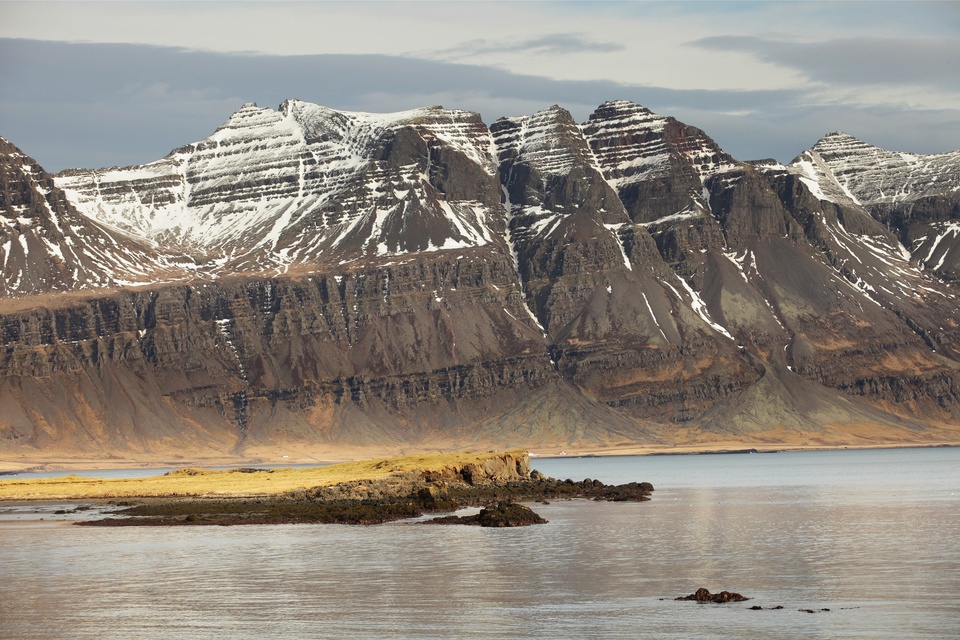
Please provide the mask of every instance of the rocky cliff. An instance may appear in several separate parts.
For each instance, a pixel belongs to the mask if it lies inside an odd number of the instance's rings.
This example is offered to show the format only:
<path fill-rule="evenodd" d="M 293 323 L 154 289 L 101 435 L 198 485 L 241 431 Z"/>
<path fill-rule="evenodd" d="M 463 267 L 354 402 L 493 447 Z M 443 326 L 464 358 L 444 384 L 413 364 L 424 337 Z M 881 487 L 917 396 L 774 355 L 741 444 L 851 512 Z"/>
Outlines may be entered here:
<path fill-rule="evenodd" d="M 275 111 L 246 104 L 210 137 L 143 167 L 69 171 L 51 178 L 12 145 L 3 146 L 4 297 L 0 304 L 4 349 L 0 364 L 0 451 L 108 456 L 202 454 L 274 455 L 291 446 L 319 452 L 338 447 L 594 446 L 724 439 L 850 443 L 950 439 L 960 419 L 960 351 L 952 226 L 959 225 L 960 161 L 955 153 L 924 157 L 886 152 L 834 133 L 790 164 L 735 161 L 700 130 L 624 101 L 605 103 L 582 125 L 560 107 L 484 125 L 476 114 L 435 107 L 386 115 L 347 113 L 290 100 Z"/>

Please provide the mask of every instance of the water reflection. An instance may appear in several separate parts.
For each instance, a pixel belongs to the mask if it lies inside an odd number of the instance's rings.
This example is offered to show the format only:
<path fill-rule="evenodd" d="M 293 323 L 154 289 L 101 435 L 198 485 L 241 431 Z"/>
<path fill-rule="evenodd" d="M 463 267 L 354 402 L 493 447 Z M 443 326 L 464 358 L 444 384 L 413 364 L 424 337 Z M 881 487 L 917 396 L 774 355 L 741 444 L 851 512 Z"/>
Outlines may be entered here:
<path fill-rule="evenodd" d="M 960 505 L 949 489 L 960 486 L 960 456 L 944 458 L 935 452 L 886 457 L 882 474 L 874 469 L 876 458 L 851 452 L 843 465 L 799 462 L 762 486 L 753 462 L 680 459 L 644 468 L 662 475 L 660 481 L 635 471 L 649 460 L 591 461 L 567 475 L 605 479 L 630 467 L 630 480 L 652 479 L 658 487 L 652 502 L 640 504 L 561 501 L 534 507 L 550 524 L 510 530 L 394 524 L 372 527 L 286 525 L 233 527 L 90 529 L 63 524 L 10 522 L 0 525 L 0 638 L 447 638 L 532 637 L 647 638 L 955 638 L 960 627 L 960 604 L 950 597 L 960 586 Z M 671 600 L 701 587 L 736 590 L 755 598 L 745 605 L 699 605 Z M 739 486 L 671 487 L 669 474 L 690 479 L 695 471 Z M 786 607 L 778 611 L 749 611 L 752 604 Z M 871 478 L 872 474 L 903 479 L 894 485 Z M 799 608 L 832 611 L 808 615 Z M 851 476 L 846 468 L 860 465 L 860 472 Z"/>

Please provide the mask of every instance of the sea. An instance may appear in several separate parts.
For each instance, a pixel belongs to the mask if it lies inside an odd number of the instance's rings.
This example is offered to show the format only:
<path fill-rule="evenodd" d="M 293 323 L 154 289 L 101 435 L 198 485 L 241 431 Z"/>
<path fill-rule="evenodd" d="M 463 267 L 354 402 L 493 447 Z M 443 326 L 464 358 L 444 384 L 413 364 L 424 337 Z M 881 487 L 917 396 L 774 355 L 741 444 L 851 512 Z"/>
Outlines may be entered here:
<path fill-rule="evenodd" d="M 530 504 L 549 524 L 509 529 L 422 525 L 412 520 L 373 526 L 311 525 L 256 525 L 227 527 L 103 528 L 72 526 L 70 519 L 99 517 L 97 510 L 62 515 L 80 504 L 0 504 L 0 639 L 135 639 L 394 638 L 565 638 L 960 639 L 960 448 L 906 448 L 742 454 L 535 458 L 531 466 L 550 476 L 618 483 L 649 480 L 656 489 L 649 503 L 618 503 L 566 500 Z M 737 591 L 750 599 L 742 603 L 708 604 L 674 600 L 700 589 Z"/>

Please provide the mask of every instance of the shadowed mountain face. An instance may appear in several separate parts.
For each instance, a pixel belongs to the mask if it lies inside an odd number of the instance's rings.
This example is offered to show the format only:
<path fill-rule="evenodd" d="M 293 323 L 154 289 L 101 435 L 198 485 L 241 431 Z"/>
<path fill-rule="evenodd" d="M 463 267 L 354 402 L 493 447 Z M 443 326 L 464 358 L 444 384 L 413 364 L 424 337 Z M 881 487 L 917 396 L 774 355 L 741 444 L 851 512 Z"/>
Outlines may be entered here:
<path fill-rule="evenodd" d="M 320 452 L 339 447 L 591 446 L 708 441 L 851 443 L 956 439 L 951 426 L 960 422 L 960 334 L 956 278 L 960 221 L 960 155 L 915 156 L 878 150 L 843 134 L 831 134 L 788 166 L 770 162 L 742 163 L 728 156 L 703 131 L 623 101 L 605 103 L 582 125 L 560 107 L 484 125 L 476 114 L 433 107 L 395 114 L 347 113 L 290 100 L 275 111 L 246 104 L 208 139 L 179 148 L 160 161 L 139 167 L 68 171 L 52 178 L 8 142 L 0 146 L 1 285 L 0 452 L 78 455 L 274 455 L 285 446 Z"/>

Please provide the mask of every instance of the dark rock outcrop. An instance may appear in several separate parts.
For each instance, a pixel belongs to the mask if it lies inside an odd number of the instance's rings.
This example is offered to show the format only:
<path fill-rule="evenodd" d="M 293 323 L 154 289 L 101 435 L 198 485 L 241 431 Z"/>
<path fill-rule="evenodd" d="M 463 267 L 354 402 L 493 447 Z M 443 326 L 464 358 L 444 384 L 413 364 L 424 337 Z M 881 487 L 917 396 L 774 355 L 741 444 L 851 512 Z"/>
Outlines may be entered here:
<path fill-rule="evenodd" d="M 738 593 L 726 591 L 722 591 L 715 594 L 710 593 L 710 591 L 701 587 L 694 593 L 687 596 L 681 596 L 674 599 L 678 601 L 695 601 L 701 603 L 717 603 L 740 602 L 750 599 Z"/>
<path fill-rule="evenodd" d="M 455 524 L 497 528 L 527 526 L 546 523 L 548 522 L 526 506 L 508 502 L 499 502 L 495 506 L 482 508 L 477 514 L 470 516 L 448 516 L 430 519 L 425 524 L 439 524 L 446 525 Z"/>

